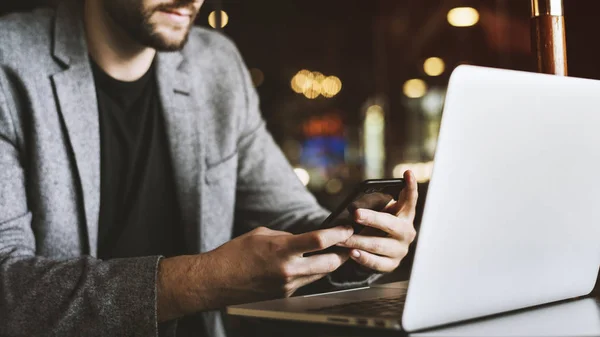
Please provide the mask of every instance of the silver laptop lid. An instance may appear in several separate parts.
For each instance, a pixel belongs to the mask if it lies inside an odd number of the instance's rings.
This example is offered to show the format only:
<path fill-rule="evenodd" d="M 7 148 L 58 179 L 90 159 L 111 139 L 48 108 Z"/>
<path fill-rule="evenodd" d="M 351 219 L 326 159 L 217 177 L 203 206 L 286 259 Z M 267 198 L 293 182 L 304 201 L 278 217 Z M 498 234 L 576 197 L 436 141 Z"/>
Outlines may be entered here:
<path fill-rule="evenodd" d="M 403 327 L 410 331 L 583 295 L 593 288 L 600 263 L 600 82 L 589 80 L 467 66 L 461 66 L 452 74 L 446 101 L 432 179 L 430 183 L 403 319 Z"/>
<path fill-rule="evenodd" d="M 600 336 L 600 302 L 592 298 L 586 298 L 577 300 L 558 303 L 534 309 L 517 312 L 458 325 L 421 332 L 413 333 L 409 337 L 485 337 L 556 337 L 575 336 L 582 337 L 587 336 L 591 337 Z"/>

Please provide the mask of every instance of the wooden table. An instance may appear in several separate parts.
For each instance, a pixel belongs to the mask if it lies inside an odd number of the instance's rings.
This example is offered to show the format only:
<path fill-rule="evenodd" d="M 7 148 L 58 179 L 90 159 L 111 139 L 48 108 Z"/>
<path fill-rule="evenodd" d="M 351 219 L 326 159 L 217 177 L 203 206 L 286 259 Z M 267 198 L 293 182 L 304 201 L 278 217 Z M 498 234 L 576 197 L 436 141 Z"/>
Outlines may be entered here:
<path fill-rule="evenodd" d="M 600 336 L 600 296 L 566 301 L 511 313 L 496 316 L 418 333 L 408 333 L 401 331 L 390 331 L 327 325 L 299 323 L 273 320 L 246 318 L 231 316 L 227 318 L 234 327 L 232 336 L 247 337 L 256 336 L 267 337 L 274 336 L 297 337 L 319 337 L 356 336 L 373 337 L 394 336 L 398 337 L 405 336 L 423 337 L 428 336 L 444 337 L 449 336 L 518 336 L 526 337 L 535 336 Z"/>

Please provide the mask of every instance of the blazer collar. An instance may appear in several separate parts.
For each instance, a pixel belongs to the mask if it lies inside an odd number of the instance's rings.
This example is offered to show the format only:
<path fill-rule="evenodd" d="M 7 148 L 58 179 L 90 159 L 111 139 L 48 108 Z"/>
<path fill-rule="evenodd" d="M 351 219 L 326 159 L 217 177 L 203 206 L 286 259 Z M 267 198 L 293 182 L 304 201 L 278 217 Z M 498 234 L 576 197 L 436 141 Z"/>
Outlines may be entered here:
<path fill-rule="evenodd" d="M 56 10 L 54 26 L 53 47 L 53 54 L 56 59 L 66 67 L 76 64 L 88 61 L 88 52 L 85 37 L 85 31 L 82 19 L 83 15 L 83 1 L 68 0 L 60 2 Z"/>

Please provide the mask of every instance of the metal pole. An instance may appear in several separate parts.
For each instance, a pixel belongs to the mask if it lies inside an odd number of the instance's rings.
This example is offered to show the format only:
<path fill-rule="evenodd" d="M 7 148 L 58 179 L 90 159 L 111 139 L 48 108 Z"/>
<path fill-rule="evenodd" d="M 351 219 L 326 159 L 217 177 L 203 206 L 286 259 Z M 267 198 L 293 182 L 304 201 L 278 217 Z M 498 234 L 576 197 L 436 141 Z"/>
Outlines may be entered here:
<path fill-rule="evenodd" d="M 532 26 L 532 47 L 536 57 L 538 72 L 565 76 L 568 74 L 564 15 L 563 4 L 563 0 L 531 0 L 532 14 L 531 22 Z"/>

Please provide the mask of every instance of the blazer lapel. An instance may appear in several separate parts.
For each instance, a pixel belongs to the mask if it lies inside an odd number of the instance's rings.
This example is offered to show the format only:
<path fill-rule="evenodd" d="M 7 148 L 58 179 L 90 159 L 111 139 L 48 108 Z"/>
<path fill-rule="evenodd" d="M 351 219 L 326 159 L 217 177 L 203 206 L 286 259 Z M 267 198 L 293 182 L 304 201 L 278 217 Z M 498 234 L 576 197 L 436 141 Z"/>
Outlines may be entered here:
<path fill-rule="evenodd" d="M 83 24 L 80 19 L 82 8 L 80 1 L 67 1 L 61 3 L 57 9 L 54 36 L 54 57 L 67 69 L 52 76 L 52 80 L 60 111 L 65 124 L 72 149 L 81 186 L 82 204 L 88 239 L 88 254 L 96 257 L 97 251 L 98 222 L 100 203 L 100 139 L 97 97 L 86 45 Z M 160 99 L 162 103 L 167 137 L 170 148 L 178 201 L 182 218 L 187 249 L 189 253 L 199 252 L 201 245 L 201 186 L 199 178 L 204 172 L 204 154 L 201 112 L 206 93 L 200 92 L 196 96 L 192 95 L 191 67 L 181 52 L 159 53 L 157 63 L 157 79 Z"/>
<path fill-rule="evenodd" d="M 58 7 L 54 35 L 54 57 L 65 66 L 66 70 L 51 76 L 58 104 L 68 135 L 73 152 L 80 184 L 80 191 L 83 198 L 84 217 L 87 228 L 87 253 L 96 257 L 97 247 L 98 221 L 100 201 L 100 142 L 97 100 L 93 77 L 89 63 L 83 25 L 80 19 L 82 9 L 78 2 L 64 2 Z"/>
<path fill-rule="evenodd" d="M 201 191 L 199 178 L 204 170 L 204 162 L 200 159 L 204 157 L 203 136 L 201 118 L 201 103 L 204 98 L 192 95 L 192 91 L 189 65 L 181 52 L 172 53 L 158 53 L 157 77 L 160 99 L 162 104 L 167 137 L 169 142 L 178 200 L 181 217 L 183 222 L 187 253 L 200 253 L 201 232 L 200 227 L 201 211 Z"/>

